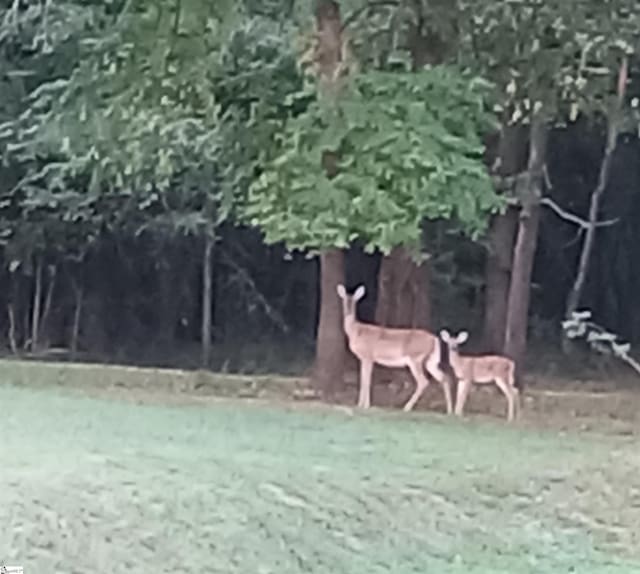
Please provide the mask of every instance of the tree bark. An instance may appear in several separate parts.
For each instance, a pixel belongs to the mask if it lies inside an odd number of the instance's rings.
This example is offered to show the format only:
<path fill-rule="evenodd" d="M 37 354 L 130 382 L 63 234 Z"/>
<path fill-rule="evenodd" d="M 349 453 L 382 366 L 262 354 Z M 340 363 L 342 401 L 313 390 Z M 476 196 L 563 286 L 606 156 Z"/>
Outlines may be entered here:
<path fill-rule="evenodd" d="M 71 356 L 75 359 L 77 355 L 79 338 L 82 318 L 82 314 L 84 299 L 84 290 L 82 286 L 78 284 L 73 279 L 74 303 L 74 312 L 70 346 L 71 350 Z"/>
<path fill-rule="evenodd" d="M 14 308 L 12 303 L 10 302 L 7 307 L 8 314 L 9 320 L 9 327 L 8 336 L 11 350 L 14 355 L 18 355 L 18 347 L 16 339 L 16 325 Z"/>
<path fill-rule="evenodd" d="M 537 244 L 544 170 L 548 129 L 541 112 L 534 115 L 531 121 L 528 175 L 521 194 L 522 199 L 509 293 L 505 339 L 505 354 L 515 360 L 518 376 L 521 372 L 523 360 L 526 352 L 531 280 L 534 258 Z"/>
<path fill-rule="evenodd" d="M 408 250 L 403 247 L 395 247 L 388 256 L 383 257 L 378 277 L 378 294 L 376 307 L 375 322 L 381 325 L 392 327 L 417 328 L 429 328 L 431 319 L 430 314 L 429 279 L 428 263 L 417 264 L 412 258 Z"/>
<path fill-rule="evenodd" d="M 513 258 L 514 243 L 517 220 L 517 212 L 509 207 L 506 212 L 493 217 L 490 225 L 489 236 L 489 251 L 486 264 L 486 276 L 485 307 L 483 333 L 485 352 L 502 353 L 504 350 L 508 300 Z M 498 162 L 496 172 L 501 177 L 509 177 L 521 172 L 526 163 L 526 150 L 521 149 L 527 143 L 520 125 L 511 126 L 503 125 L 500 135 L 498 147 Z"/>
<path fill-rule="evenodd" d="M 203 289 L 202 296 L 201 340 L 201 364 L 203 368 L 207 368 L 210 364 L 211 352 L 212 314 L 212 264 L 213 238 L 207 233 L 205 240 L 202 270 L 203 268 L 202 285 Z"/>
<path fill-rule="evenodd" d="M 565 317 L 569 318 L 577 310 L 587 277 L 592 253 L 596 236 L 596 223 L 598 219 L 602 197 L 608 185 L 614 153 L 616 148 L 620 125 L 621 110 L 625 95 L 628 72 L 628 65 L 626 57 L 620 66 L 618 80 L 618 91 L 617 98 L 613 107 L 609 112 L 608 116 L 607 139 L 597 185 L 591 196 L 588 217 L 588 226 L 582 247 L 575 280 L 568 296 L 565 313 Z M 567 350 L 568 339 L 564 337 L 563 347 Z"/>
<path fill-rule="evenodd" d="M 490 353 L 502 353 L 504 349 L 507 315 L 507 309 L 511 277 L 514 242 L 517 220 L 517 215 L 514 209 L 509 208 L 505 213 L 496 215 L 492 221 L 489 233 L 489 252 L 487 257 L 484 323 L 483 329 L 484 351 Z"/>
<path fill-rule="evenodd" d="M 342 326 L 342 308 L 336 289 L 338 285 L 344 282 L 344 254 L 342 250 L 336 249 L 327 249 L 320 255 L 320 314 L 317 333 L 315 374 L 314 379 L 317 390 L 327 398 L 333 397 L 337 391 L 342 389 L 343 382 L 343 371 L 346 352 L 346 339 Z"/>
<path fill-rule="evenodd" d="M 331 398 L 343 383 L 344 360 L 346 356 L 346 341 L 342 326 L 342 311 L 336 291 L 337 284 L 344 283 L 344 253 L 338 249 L 327 249 L 320 255 L 320 315 L 317 333 L 316 352 L 316 362 L 314 372 L 314 385 L 326 398 Z M 331 103 L 339 94 L 345 48 L 342 23 L 339 4 L 334 0 L 316 0 L 315 7 L 316 41 L 313 58 L 319 83 L 320 98 Z M 328 178 L 335 177 L 337 170 L 337 153 L 328 149 L 323 152 L 321 161 Z"/>
<path fill-rule="evenodd" d="M 53 265 L 49 267 L 49 281 L 45 298 L 45 302 L 40 323 L 40 339 L 43 339 L 42 335 L 44 335 L 44 339 L 47 347 L 49 343 L 49 328 L 48 330 L 49 319 L 51 312 L 53 300 L 53 295 L 55 290 L 57 275 L 57 265 Z"/>
<path fill-rule="evenodd" d="M 42 295 L 42 279 L 43 263 L 42 258 L 36 258 L 35 275 L 35 286 L 33 300 L 31 324 L 31 351 L 36 352 L 39 346 L 40 314 Z"/>
<path fill-rule="evenodd" d="M 412 258 L 407 248 L 398 246 L 382 258 L 378 281 L 378 293 L 375 317 L 376 323 L 391 327 L 429 328 L 431 324 L 429 263 L 425 262 L 418 264 Z M 429 18 L 422 3 L 418 0 L 414 0 L 411 4 L 413 11 L 413 21 L 409 30 L 409 48 L 413 72 L 418 72 L 427 64 L 437 65 L 444 61 L 447 48 L 447 44 L 438 32 L 429 27 Z"/>

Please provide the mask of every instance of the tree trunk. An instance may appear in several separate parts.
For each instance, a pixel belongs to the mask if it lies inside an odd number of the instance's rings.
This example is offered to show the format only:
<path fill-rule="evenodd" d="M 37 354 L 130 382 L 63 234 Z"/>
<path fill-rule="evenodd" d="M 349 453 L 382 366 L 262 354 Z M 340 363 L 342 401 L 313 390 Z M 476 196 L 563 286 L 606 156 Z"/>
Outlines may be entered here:
<path fill-rule="evenodd" d="M 202 303 L 201 338 L 201 364 L 203 368 L 208 368 L 210 364 L 211 352 L 212 312 L 212 264 L 213 238 L 207 233 L 205 240 L 202 269 Z"/>
<path fill-rule="evenodd" d="M 511 276 L 515 233 L 517 220 L 517 215 L 514 209 L 508 208 L 505 213 L 496 215 L 492 220 L 489 235 L 489 251 L 486 264 L 486 284 L 483 335 L 485 352 L 492 353 L 502 353 L 504 349 L 507 315 L 507 309 Z"/>
<path fill-rule="evenodd" d="M 49 266 L 49 281 L 45 298 L 45 303 L 40 323 L 40 334 L 43 335 L 47 347 L 49 344 L 49 332 L 48 325 L 52 307 L 53 297 L 55 289 L 57 277 L 57 269 L 56 265 Z"/>
<path fill-rule="evenodd" d="M 35 286 L 33 300 L 31 324 L 31 352 L 37 352 L 39 345 L 39 335 L 42 292 L 42 277 L 43 263 L 42 258 L 37 258 L 35 272 Z"/>
<path fill-rule="evenodd" d="M 377 324 L 392 327 L 417 328 L 429 328 L 430 324 L 429 276 L 427 263 L 417 264 L 405 247 L 395 247 L 388 256 L 383 257 L 378 277 L 378 294 L 376 307 L 375 320 Z"/>
<path fill-rule="evenodd" d="M 531 121 L 528 175 L 521 194 L 522 199 L 517 236 L 514 254 L 508 302 L 505 341 L 505 354 L 515 360 L 518 376 L 521 372 L 522 364 L 526 351 L 531 279 L 534 257 L 537 244 L 544 169 L 548 128 L 541 113 L 534 115 Z"/>
<path fill-rule="evenodd" d="M 343 383 L 344 360 L 346 356 L 346 341 L 342 326 L 342 310 L 336 290 L 337 285 L 344 282 L 344 253 L 338 249 L 326 249 L 320 256 L 320 314 L 317 335 L 314 380 L 317 389 L 327 398 L 331 398 Z M 315 6 L 316 42 L 313 58 L 316 68 L 320 98 L 330 105 L 339 96 L 341 73 L 344 57 L 345 47 L 342 32 L 342 22 L 339 4 L 334 0 L 316 0 Z M 336 176 L 338 159 L 335 150 L 325 149 L 322 155 L 321 161 L 328 178 Z"/>
<path fill-rule="evenodd" d="M 485 307 L 483 333 L 485 351 L 500 353 L 504 351 L 507 311 L 517 217 L 516 211 L 509 207 L 506 212 L 493 217 L 490 225 L 489 236 L 489 249 L 486 265 Z M 526 135 L 520 125 L 503 125 L 498 142 L 496 173 L 503 178 L 511 177 L 522 171 L 526 164 Z"/>
<path fill-rule="evenodd" d="M 9 343 L 13 354 L 17 355 L 19 351 L 20 327 L 19 323 L 21 318 L 21 296 L 24 291 L 20 284 L 21 282 L 22 274 L 10 267 L 10 273 L 9 277 L 10 285 L 7 308 L 9 319 L 9 334 L 8 332 Z M 26 337 L 29 331 L 24 331 Z"/>
<path fill-rule="evenodd" d="M 614 107 L 609 111 L 608 120 L 607 139 L 597 185 L 591 196 L 588 218 L 588 226 L 582 247 L 575 280 L 568 296 L 565 314 L 568 319 L 578 308 L 585 283 L 587 278 L 591 256 L 595 242 L 596 232 L 596 224 L 598 219 L 602 197 L 608 184 L 619 132 L 621 117 L 621 110 L 625 95 L 628 70 L 626 57 L 620 67 L 618 81 L 618 94 Z M 563 349 L 568 350 L 568 340 L 565 336 L 563 343 Z"/>
<path fill-rule="evenodd" d="M 14 355 L 18 355 L 18 347 L 16 337 L 16 329 L 15 314 L 13 306 L 13 303 L 10 302 L 7 307 L 8 314 L 9 320 L 9 327 L 8 336 L 11 350 Z"/>
<path fill-rule="evenodd" d="M 316 354 L 316 361 L 314 377 L 316 388 L 327 398 L 331 398 L 343 386 L 343 375 L 344 361 L 346 354 L 346 339 L 342 325 L 342 308 L 336 289 L 338 285 L 344 282 L 344 253 L 338 249 L 330 249 L 324 251 L 320 256 L 320 314 L 317 333 Z"/>
<path fill-rule="evenodd" d="M 319 82 L 319 87 L 322 97 L 326 99 L 333 99 L 338 95 L 340 84 L 340 68 L 343 62 L 344 42 L 342 34 L 342 22 L 339 4 L 334 0 L 316 0 L 315 7 L 316 36 L 317 40 L 313 57 L 316 67 L 316 72 Z"/>
<path fill-rule="evenodd" d="M 72 358 L 75 358 L 77 354 L 78 348 L 79 337 L 81 325 L 84 296 L 84 289 L 79 285 L 73 280 L 74 300 L 74 312 L 70 346 Z"/>
<path fill-rule="evenodd" d="M 407 248 L 400 246 L 395 248 L 387 255 L 383 256 L 378 279 L 378 293 L 375 317 L 376 323 L 391 327 L 428 328 L 431 324 L 429 263 L 425 262 L 418 264 L 412 258 Z M 412 3 L 413 13 L 413 22 L 409 29 L 409 48 L 413 72 L 419 72 L 426 64 L 437 65 L 443 62 L 447 46 L 440 33 L 429 26 L 429 19 L 424 6 L 418 1 Z"/>

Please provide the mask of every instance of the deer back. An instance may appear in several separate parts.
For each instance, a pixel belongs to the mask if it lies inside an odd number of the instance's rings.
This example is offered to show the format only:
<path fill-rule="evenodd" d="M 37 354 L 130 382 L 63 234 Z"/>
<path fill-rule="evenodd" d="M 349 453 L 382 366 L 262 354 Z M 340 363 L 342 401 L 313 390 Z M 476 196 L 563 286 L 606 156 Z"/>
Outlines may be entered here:
<path fill-rule="evenodd" d="M 349 345 L 352 352 L 361 359 L 365 359 L 389 366 L 399 366 L 404 365 L 411 361 L 422 361 L 435 350 L 436 336 L 424 330 L 388 328 L 364 323 L 358 323 L 353 326 L 349 339 Z"/>

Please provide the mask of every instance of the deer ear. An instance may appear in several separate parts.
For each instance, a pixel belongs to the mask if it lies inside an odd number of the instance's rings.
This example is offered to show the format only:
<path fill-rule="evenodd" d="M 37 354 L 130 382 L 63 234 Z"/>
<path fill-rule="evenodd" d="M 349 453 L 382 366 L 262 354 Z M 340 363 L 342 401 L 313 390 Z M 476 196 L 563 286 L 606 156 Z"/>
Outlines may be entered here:
<path fill-rule="evenodd" d="M 345 299 L 347 295 L 346 292 L 344 285 L 340 284 L 338 284 L 336 288 L 336 290 L 338 295 L 341 299 Z"/>
<path fill-rule="evenodd" d="M 443 329 L 443 330 L 440 331 L 440 336 L 445 343 L 448 343 L 452 340 L 448 331 Z"/>
<path fill-rule="evenodd" d="M 460 344 L 461 344 L 467 341 L 469 335 L 467 331 L 462 331 L 458 334 L 457 338 L 457 342 Z"/>
<path fill-rule="evenodd" d="M 363 298 L 366 292 L 364 285 L 360 285 L 355 291 L 353 296 L 355 301 L 358 301 Z"/>

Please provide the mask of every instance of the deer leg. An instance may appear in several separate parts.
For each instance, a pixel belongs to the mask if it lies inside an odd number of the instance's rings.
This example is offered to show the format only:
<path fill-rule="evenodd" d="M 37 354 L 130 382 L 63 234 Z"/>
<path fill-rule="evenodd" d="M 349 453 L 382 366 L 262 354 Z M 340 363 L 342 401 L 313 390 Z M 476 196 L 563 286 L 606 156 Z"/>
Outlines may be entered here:
<path fill-rule="evenodd" d="M 514 419 L 515 403 L 515 394 L 513 391 L 514 388 L 508 385 L 508 383 L 503 378 L 498 378 L 494 380 L 496 384 L 505 396 L 507 400 L 508 404 L 508 411 L 507 418 L 510 422 Z"/>
<path fill-rule="evenodd" d="M 371 361 L 361 360 L 360 367 L 360 383 L 358 407 L 366 409 L 370 407 L 371 385 L 371 380 L 373 367 L 373 363 Z"/>
<path fill-rule="evenodd" d="M 513 397 L 514 395 L 516 409 L 515 407 L 515 414 L 516 418 L 520 418 L 520 412 L 522 407 L 521 403 L 522 401 L 522 397 L 518 388 L 514 386 L 511 386 Z"/>
<path fill-rule="evenodd" d="M 445 397 L 446 408 L 447 414 L 451 414 L 453 412 L 453 408 L 450 381 L 448 377 L 439 367 L 440 356 L 432 355 L 427 361 L 425 366 L 427 371 L 442 387 Z"/>
<path fill-rule="evenodd" d="M 462 416 L 463 414 L 465 404 L 471 387 L 472 381 L 465 379 L 461 379 L 458 381 L 456 402 L 455 411 L 456 416 Z"/>
<path fill-rule="evenodd" d="M 424 374 L 420 363 L 410 362 L 408 366 L 416 382 L 416 388 L 410 399 L 408 400 L 403 409 L 406 412 L 411 411 L 429 384 L 429 380 Z"/>

